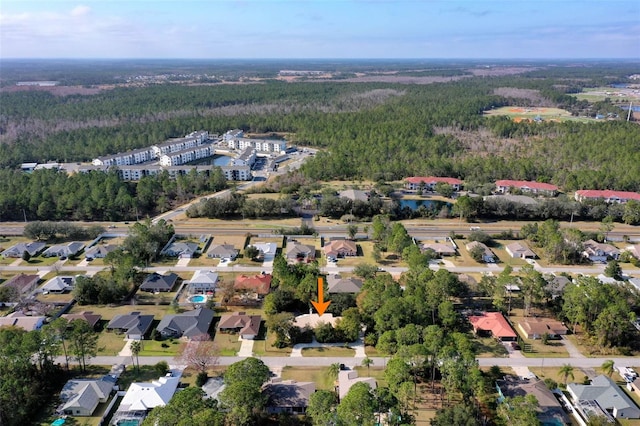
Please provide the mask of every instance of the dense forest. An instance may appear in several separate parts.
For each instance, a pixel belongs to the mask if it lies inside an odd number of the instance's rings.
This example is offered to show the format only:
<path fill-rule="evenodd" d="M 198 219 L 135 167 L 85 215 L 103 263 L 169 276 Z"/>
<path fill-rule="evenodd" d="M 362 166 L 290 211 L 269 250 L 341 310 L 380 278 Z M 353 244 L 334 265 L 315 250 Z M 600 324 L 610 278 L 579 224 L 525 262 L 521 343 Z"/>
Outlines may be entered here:
<path fill-rule="evenodd" d="M 347 179 L 396 180 L 412 175 L 456 176 L 472 187 L 507 178 L 544 181 L 558 184 L 563 190 L 592 189 L 640 190 L 640 127 L 621 120 L 516 123 L 505 117 L 484 117 L 483 111 L 502 106 L 560 106 L 576 112 L 587 110 L 589 115 L 619 107 L 608 101 L 590 105 L 571 96 L 584 88 L 628 81 L 629 67 L 593 64 L 587 67 L 533 67 L 517 75 L 475 76 L 465 67 L 441 69 L 443 75 L 452 76 L 451 81 L 428 84 L 405 84 L 386 82 L 345 82 L 339 81 L 285 83 L 268 78 L 248 84 L 195 85 L 177 84 L 158 84 L 135 87 L 121 86 L 92 95 L 57 96 L 44 91 L 3 92 L 0 107 L 0 167 L 15 169 L 21 162 L 40 161 L 82 162 L 103 155 L 146 146 L 199 129 L 219 134 L 234 127 L 257 133 L 283 132 L 292 144 L 315 146 L 323 149 L 301 169 L 312 180 Z M 31 216 L 46 218 L 38 212 L 65 217 L 64 211 L 84 209 L 55 195 L 38 198 L 33 193 L 64 177 L 21 177 L 3 170 L 3 182 L 11 182 L 0 190 L 5 218 L 16 218 L 22 208 Z M 130 217 L 136 209 L 143 214 L 167 208 L 175 199 L 206 191 L 207 185 L 189 190 L 167 189 L 167 183 L 153 183 L 166 188 L 143 201 L 132 202 L 125 196 L 139 198 L 148 182 L 134 183 L 120 182 L 108 188 L 110 206 L 101 206 L 95 197 L 84 196 L 85 209 L 104 211 L 103 218 Z M 437 75 L 438 68 L 411 69 L 405 64 L 397 65 L 399 74 Z M 90 174 L 82 185 L 83 191 L 116 181 Z M 265 75 L 275 76 L 276 64 L 268 64 L 261 68 Z M 381 69 L 393 68 L 394 64 L 379 65 Z M 349 71 L 345 64 L 337 64 L 345 72 Z M 377 64 L 365 64 L 369 72 Z M 153 72 L 166 70 L 166 63 Z"/>

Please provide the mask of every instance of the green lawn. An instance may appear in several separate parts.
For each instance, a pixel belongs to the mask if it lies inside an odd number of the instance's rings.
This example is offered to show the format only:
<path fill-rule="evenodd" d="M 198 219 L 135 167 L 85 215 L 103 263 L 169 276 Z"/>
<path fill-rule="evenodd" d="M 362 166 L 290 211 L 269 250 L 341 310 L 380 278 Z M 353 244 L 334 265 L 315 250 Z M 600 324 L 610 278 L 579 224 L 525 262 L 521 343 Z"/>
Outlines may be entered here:
<path fill-rule="evenodd" d="M 494 357 L 506 357 L 508 354 L 508 352 L 504 346 L 499 342 L 492 338 L 488 337 L 478 337 L 474 336 L 472 340 L 477 356 L 481 358 Z"/>
<path fill-rule="evenodd" d="M 255 340 L 253 348 L 254 355 L 258 357 L 271 356 L 290 356 L 292 349 L 291 347 L 279 348 L 274 347 L 273 345 L 275 342 L 275 333 L 268 333 L 263 321 L 261 324 L 259 339 Z M 265 340 L 263 337 L 265 334 L 268 336 Z"/>
<path fill-rule="evenodd" d="M 177 355 L 180 351 L 183 343 L 179 340 L 173 339 L 162 340 L 164 341 L 146 340 L 142 340 L 142 349 L 139 355 L 142 356 L 173 356 Z M 168 347 L 162 347 L 163 344 Z"/>
<path fill-rule="evenodd" d="M 128 314 L 133 311 L 141 312 L 141 314 L 145 314 L 154 315 L 155 320 L 160 320 L 166 314 L 170 312 L 170 306 L 154 305 L 122 305 L 118 306 L 102 305 L 94 305 L 82 306 L 76 303 L 69 313 L 78 313 L 89 310 L 96 314 L 102 315 L 102 320 L 112 320 L 116 315 L 123 314 Z"/>
<path fill-rule="evenodd" d="M 294 367 L 284 366 L 281 376 L 283 380 L 293 380 L 301 382 L 315 382 L 317 390 L 333 390 L 335 385 L 338 384 L 329 376 L 329 367 Z"/>
<path fill-rule="evenodd" d="M 355 356 L 355 350 L 350 348 L 340 347 L 320 347 L 316 348 L 306 348 L 302 349 L 302 356 L 307 357 L 351 357 Z"/>
<path fill-rule="evenodd" d="M 98 341 L 98 355 L 109 356 L 117 356 L 118 354 L 123 348 L 125 344 L 125 334 L 117 334 L 114 332 L 108 332 L 105 330 L 100 333 Z"/>
<path fill-rule="evenodd" d="M 241 347 L 241 343 L 237 334 L 229 334 L 217 332 L 214 338 L 214 342 L 219 352 L 219 356 L 235 356 Z"/>

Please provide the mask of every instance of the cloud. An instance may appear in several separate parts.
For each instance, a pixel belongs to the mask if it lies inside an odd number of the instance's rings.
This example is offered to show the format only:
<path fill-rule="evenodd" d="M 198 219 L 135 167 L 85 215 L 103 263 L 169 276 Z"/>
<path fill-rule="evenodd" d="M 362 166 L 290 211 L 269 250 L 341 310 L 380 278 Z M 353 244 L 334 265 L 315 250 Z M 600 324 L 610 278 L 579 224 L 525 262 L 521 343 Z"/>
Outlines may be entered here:
<path fill-rule="evenodd" d="M 71 12 L 71 16 L 76 17 L 80 17 L 88 15 L 91 11 L 91 9 L 87 6 L 83 5 L 79 5 L 72 9 Z"/>

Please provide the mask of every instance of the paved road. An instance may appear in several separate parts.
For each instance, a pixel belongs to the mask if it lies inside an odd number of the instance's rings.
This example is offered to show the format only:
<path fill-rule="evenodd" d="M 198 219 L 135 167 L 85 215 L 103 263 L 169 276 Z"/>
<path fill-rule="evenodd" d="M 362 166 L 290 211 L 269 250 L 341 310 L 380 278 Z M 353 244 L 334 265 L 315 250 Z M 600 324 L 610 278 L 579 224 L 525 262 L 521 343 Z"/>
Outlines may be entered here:
<path fill-rule="evenodd" d="M 502 367 L 560 367 L 565 364 L 569 364 L 576 368 L 591 368 L 600 367 L 605 360 L 612 359 L 617 365 L 640 366 L 640 357 L 610 358 L 518 358 L 499 357 L 501 358 L 478 358 L 479 367 L 489 367 L 495 365 Z M 328 366 L 335 363 L 341 363 L 352 367 L 361 365 L 363 357 L 259 357 L 270 368 L 281 368 L 285 366 Z M 111 365 L 121 363 L 128 365 L 132 364 L 132 357 L 106 356 L 98 356 L 90 360 L 90 364 L 101 365 Z M 139 357 L 140 365 L 153 365 L 161 361 L 165 361 L 170 364 L 180 363 L 174 358 L 168 357 L 149 356 L 151 357 Z M 244 357 L 219 357 L 219 365 L 226 366 L 245 359 Z M 389 357 L 371 357 L 374 367 L 385 367 Z M 64 357 L 58 357 L 57 362 L 64 364 Z"/>

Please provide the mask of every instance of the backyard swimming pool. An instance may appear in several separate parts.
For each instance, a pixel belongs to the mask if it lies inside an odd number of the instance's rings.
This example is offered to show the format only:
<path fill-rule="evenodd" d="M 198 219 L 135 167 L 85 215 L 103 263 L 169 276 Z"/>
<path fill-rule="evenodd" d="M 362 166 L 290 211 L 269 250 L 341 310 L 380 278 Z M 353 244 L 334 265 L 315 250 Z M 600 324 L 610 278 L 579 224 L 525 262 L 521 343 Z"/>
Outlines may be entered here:
<path fill-rule="evenodd" d="M 191 303 L 205 303 L 207 300 L 207 296 L 203 295 L 193 295 L 195 296 L 191 296 L 186 300 Z"/>

